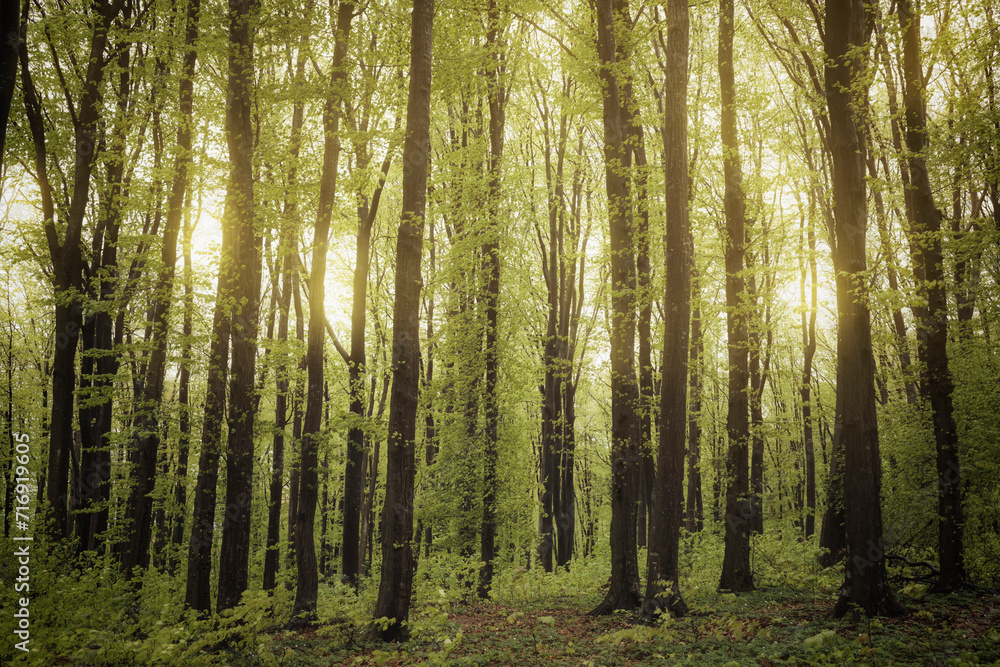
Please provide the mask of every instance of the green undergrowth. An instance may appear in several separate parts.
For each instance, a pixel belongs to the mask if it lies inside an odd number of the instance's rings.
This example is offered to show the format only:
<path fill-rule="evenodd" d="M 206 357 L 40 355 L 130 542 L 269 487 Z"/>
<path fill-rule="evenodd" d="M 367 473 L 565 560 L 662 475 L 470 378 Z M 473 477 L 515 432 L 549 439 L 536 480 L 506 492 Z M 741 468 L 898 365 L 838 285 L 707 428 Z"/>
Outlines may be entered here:
<path fill-rule="evenodd" d="M 32 551 L 31 653 L 14 653 L 10 644 L 0 645 L 2 663 L 44 665 L 469 665 L 886 665 L 1000 665 L 1000 594 L 983 592 L 931 597 L 922 583 L 899 583 L 898 596 L 912 611 L 903 618 L 828 620 L 843 576 L 838 570 L 819 568 L 814 544 L 774 535 L 754 539 L 753 564 L 758 591 L 738 595 L 717 590 L 722 536 L 709 533 L 684 540 L 681 547 L 681 590 L 692 614 L 681 619 L 663 618 L 649 625 L 632 612 L 597 618 L 587 616 L 605 593 L 609 568 L 606 550 L 552 574 L 514 563 L 498 570 L 490 600 L 476 600 L 477 561 L 443 553 L 419 559 L 406 643 L 385 644 L 365 639 L 377 592 L 377 573 L 364 581 L 359 593 L 335 580 L 320 584 L 316 623 L 302 630 L 288 630 L 292 597 L 282 581 L 273 594 L 252 588 L 235 610 L 201 619 L 182 608 L 184 573 L 147 572 L 135 588 L 121 581 L 109 559 L 76 560 L 67 552 Z M 8 590 L 0 594 L 5 610 L 14 606 Z M 4 618 L 4 639 L 12 637 Z M 892 577 L 906 573 L 890 569 Z"/>

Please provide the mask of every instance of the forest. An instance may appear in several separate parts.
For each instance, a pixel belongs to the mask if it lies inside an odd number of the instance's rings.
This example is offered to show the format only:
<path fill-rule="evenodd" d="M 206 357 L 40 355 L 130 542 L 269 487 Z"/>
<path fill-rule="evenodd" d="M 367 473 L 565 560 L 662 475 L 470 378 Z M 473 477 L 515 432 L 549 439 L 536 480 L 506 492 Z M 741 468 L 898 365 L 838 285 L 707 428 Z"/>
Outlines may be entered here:
<path fill-rule="evenodd" d="M 990 0 L 302 0 L 5 0 L 0 11 L 0 468 L 4 475 L 0 663 L 46 665 L 606 664 L 1000 664 L 1000 9 Z"/>

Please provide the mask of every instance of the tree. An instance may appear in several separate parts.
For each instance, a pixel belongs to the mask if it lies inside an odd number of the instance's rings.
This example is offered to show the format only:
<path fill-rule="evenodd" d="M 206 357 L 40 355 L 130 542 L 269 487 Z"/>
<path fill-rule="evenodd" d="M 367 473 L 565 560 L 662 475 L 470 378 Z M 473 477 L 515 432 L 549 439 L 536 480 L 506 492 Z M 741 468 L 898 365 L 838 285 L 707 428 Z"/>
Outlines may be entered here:
<path fill-rule="evenodd" d="M 53 270 L 52 283 L 55 296 L 55 348 L 52 361 L 52 413 L 49 430 L 50 438 L 46 483 L 46 500 L 49 506 L 48 533 L 55 540 L 70 536 L 71 527 L 68 500 L 69 467 L 73 443 L 73 411 L 76 382 L 76 355 L 82 323 L 82 313 L 79 295 L 82 288 L 82 242 L 83 224 L 88 205 L 101 110 L 101 86 L 108 60 L 105 56 L 110 24 L 121 13 L 125 0 L 97 1 L 94 5 L 93 22 L 83 82 L 83 92 L 74 106 L 70 90 L 65 91 L 70 105 L 75 107 L 72 119 L 75 147 L 71 187 L 64 189 L 66 201 L 59 206 L 60 219 L 57 224 L 54 196 L 55 192 L 48 175 L 48 154 L 44 112 L 30 72 L 26 39 L 21 40 L 19 50 L 23 99 L 34 149 L 35 174 L 41 200 L 46 240 Z M 24 3 L 21 17 L 22 31 L 27 29 L 29 4 Z"/>
<path fill-rule="evenodd" d="M 866 5 L 860 0 L 836 1 L 826 2 L 825 49 L 827 60 L 825 75 L 830 126 L 829 137 L 832 161 L 835 232 L 834 267 L 837 272 L 837 418 L 843 449 L 845 526 L 847 541 L 846 580 L 832 615 L 844 616 L 853 604 L 870 616 L 903 614 L 906 610 L 895 600 L 888 585 L 885 565 L 880 493 L 881 475 L 870 318 L 862 275 L 866 269 L 865 238 L 867 218 L 863 129 L 858 110 L 865 97 L 864 82 L 866 27 Z"/>
<path fill-rule="evenodd" d="M 948 310 L 941 236 L 942 212 L 936 207 L 925 157 L 927 145 L 926 106 L 924 87 L 925 78 L 920 57 L 920 15 L 915 12 L 910 0 L 900 0 L 897 7 L 899 23 L 903 34 L 903 90 L 906 125 L 906 142 L 912 191 L 907 193 L 911 212 L 911 245 L 915 250 L 913 261 L 922 280 L 917 286 L 926 302 L 918 322 L 918 351 L 923 362 L 921 387 L 931 407 L 937 457 L 939 531 L 938 544 L 941 574 L 933 587 L 939 591 L 949 591 L 966 584 L 963 539 L 963 508 L 957 432 L 952 403 L 953 383 L 948 363 Z"/>
<path fill-rule="evenodd" d="M 628 174 L 631 164 L 631 154 L 625 143 L 627 128 L 622 112 L 616 53 L 616 19 L 611 0 L 598 0 L 597 5 L 597 42 L 603 106 L 603 135 L 606 189 L 608 202 L 611 275 L 611 397 L 612 476 L 611 485 L 612 518 L 611 523 L 611 578 L 608 594 L 590 615 L 604 615 L 619 609 L 633 609 L 641 603 L 636 546 L 636 486 L 639 458 L 638 446 L 641 425 L 637 415 L 639 393 L 634 362 L 636 273 L 633 253 L 632 202 Z"/>
<path fill-rule="evenodd" d="M 419 379 L 419 298 L 422 280 L 420 271 L 425 210 L 430 117 L 431 67 L 434 0 L 414 0 L 411 24 L 411 63 L 403 157 L 403 205 L 396 246 L 396 270 L 393 315 L 392 368 L 393 379 L 389 407 L 389 440 L 387 450 L 386 495 L 382 515 L 382 569 L 371 634 L 388 642 L 406 637 L 413 572 L 412 536 L 415 462 L 414 447 Z"/>
<path fill-rule="evenodd" d="M 484 410 L 485 414 L 484 493 L 480 552 L 483 565 L 480 571 L 477 593 L 480 598 L 487 598 L 492 585 L 496 547 L 497 513 L 497 464 L 499 440 L 499 345 L 498 310 L 500 294 L 500 239 L 502 227 L 500 215 L 501 164 L 504 142 L 506 93 L 500 77 L 504 74 L 503 33 L 501 12 L 495 0 L 489 0 L 487 11 L 488 28 L 486 41 L 487 57 L 486 72 L 489 113 L 489 142 L 490 140 L 488 210 L 491 223 L 487 239 L 482 248 L 486 284 L 485 301 L 485 317 L 486 321 Z"/>
<path fill-rule="evenodd" d="M 745 249 L 745 202 L 743 190 L 737 129 L 733 55 L 733 38 L 735 30 L 734 3 L 730 0 L 720 0 L 719 47 L 719 74 L 721 90 L 721 132 L 724 155 L 726 237 L 725 242 L 727 324 L 729 367 L 727 432 L 729 445 L 726 468 L 727 482 L 725 524 L 725 550 L 720 589 L 736 592 L 750 591 L 754 589 L 749 559 L 752 509 L 749 501 L 748 458 L 749 436 L 748 409 L 748 314 L 745 310 L 745 282 L 743 277 Z"/>
<path fill-rule="evenodd" d="M 305 361 L 308 373 L 300 466 L 299 492 L 295 532 L 297 567 L 297 586 L 293 615 L 297 624 L 315 620 L 318 591 L 318 574 L 313 533 L 319 481 L 317 472 L 324 385 L 324 343 L 326 334 L 325 295 L 325 281 L 330 222 L 332 218 L 340 151 L 339 125 L 347 78 L 345 59 L 355 7 L 351 0 L 341 0 L 337 11 L 336 34 L 330 83 L 323 114 L 324 143 L 323 162 L 317 218 L 315 225 L 309 289 L 309 311 L 308 344 Z"/>
<path fill-rule="evenodd" d="M 666 202 L 664 325 L 663 375 L 661 382 L 661 397 L 658 459 L 652 527 L 647 560 L 648 574 L 643 612 L 646 619 L 652 619 L 656 611 L 668 611 L 676 616 L 687 614 L 687 608 L 679 590 L 679 540 L 683 500 L 683 484 L 687 427 L 687 403 L 692 257 L 693 251 L 688 208 L 687 91 L 689 51 L 689 12 L 687 0 L 672 0 L 667 7 L 668 36 L 665 51 L 666 70 L 663 91 L 664 127 L 663 135 Z"/>
<path fill-rule="evenodd" d="M 152 348 L 149 354 L 142 394 L 138 400 L 133 449 L 136 453 L 136 465 L 133 475 L 134 482 L 127 507 L 131 526 L 129 544 L 121 559 L 122 568 L 128 578 L 135 566 L 147 566 L 152 505 L 150 494 L 153 490 L 160 442 L 159 407 L 162 402 L 167 360 L 167 344 L 177 256 L 177 242 L 184 214 L 184 207 L 189 178 L 188 173 L 192 159 L 193 83 L 197 58 L 198 18 L 201 0 L 190 0 L 186 10 L 185 50 L 178 92 L 180 117 L 176 140 L 177 149 L 161 249 L 161 267 L 158 273 L 152 309 Z"/>
<path fill-rule="evenodd" d="M 292 120 L 289 137 L 289 164 L 284 195 L 282 223 L 278 253 L 278 261 L 281 284 L 278 302 L 279 315 L 278 338 L 279 342 L 287 342 L 293 283 L 297 274 L 298 248 L 295 240 L 299 222 L 298 204 L 294 191 L 298 181 L 298 163 L 302 140 L 302 128 L 304 117 L 304 100 L 298 97 L 293 105 Z M 275 426 L 272 442 L 273 463 L 270 488 L 265 562 L 262 587 L 266 590 L 274 589 L 280 563 L 279 547 L 285 459 L 285 441 L 288 422 L 289 397 L 291 390 L 289 379 L 288 355 L 283 352 L 276 367 Z M 294 81 L 301 84 L 304 80 L 308 36 L 304 33 L 300 39 L 295 69 Z M 306 24 L 311 24 L 311 6 L 307 9 Z M 288 532 L 293 533 L 292 520 Z"/>
<path fill-rule="evenodd" d="M 17 86 L 18 58 L 20 35 L 20 3 L 14 2 L 6 2 L 0 9 L 0 25 L 2 25 L 2 45 L 0 45 L 0 173 L 3 173 L 3 159 L 6 154 L 5 150 L 8 123 L 12 99 Z"/>

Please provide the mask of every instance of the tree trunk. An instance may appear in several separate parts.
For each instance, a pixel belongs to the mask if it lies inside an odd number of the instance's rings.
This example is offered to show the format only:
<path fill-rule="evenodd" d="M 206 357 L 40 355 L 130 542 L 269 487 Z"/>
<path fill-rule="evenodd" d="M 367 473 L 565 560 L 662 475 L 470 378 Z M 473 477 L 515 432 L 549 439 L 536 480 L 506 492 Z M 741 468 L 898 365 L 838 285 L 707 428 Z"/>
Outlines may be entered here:
<path fill-rule="evenodd" d="M 618 609 L 634 609 L 641 604 L 636 544 L 636 487 L 639 459 L 640 422 L 637 414 L 639 395 L 634 359 L 635 343 L 635 292 L 636 284 L 630 190 L 628 175 L 631 165 L 631 156 L 625 141 L 626 130 L 619 91 L 612 0 L 598 0 L 597 5 L 597 39 L 603 106 L 605 180 L 609 207 L 612 299 L 611 346 L 611 432 L 612 440 L 611 463 L 611 580 L 606 598 L 589 614 L 594 615 L 609 614 Z"/>
<path fill-rule="evenodd" d="M 3 172 L 3 158 L 5 154 L 5 143 L 11 105 L 17 81 L 20 34 L 20 2 L 6 2 L 0 9 L 0 23 L 3 27 L 3 42 L 0 46 L 0 173 Z"/>
<path fill-rule="evenodd" d="M 185 604 L 200 612 L 208 612 L 211 607 L 211 572 L 221 435 L 225 406 L 231 324 L 231 309 L 226 306 L 230 303 L 231 292 L 234 232 L 228 211 L 224 210 L 222 221 L 223 235 L 210 352 L 207 370 L 207 385 L 202 430 L 202 435 L 194 500 L 191 537 L 189 543 Z"/>
<path fill-rule="evenodd" d="M 128 547 L 123 554 L 121 565 L 126 578 L 131 578 L 135 566 L 146 568 L 151 537 L 150 522 L 156 465 L 159 456 L 160 428 L 158 413 L 161 408 L 167 360 L 167 343 L 169 335 L 169 315 L 172 303 L 177 254 L 177 242 L 183 217 L 191 154 L 193 111 L 193 81 L 197 51 L 194 46 L 198 33 L 199 0 L 192 0 L 188 6 L 185 39 L 186 52 L 179 83 L 179 109 L 181 117 L 177 133 L 177 151 L 161 250 L 161 267 L 158 273 L 150 321 L 152 325 L 152 347 L 149 354 L 141 398 L 138 402 L 132 450 L 136 453 L 133 483 L 127 504 L 127 518 L 131 521 Z"/>
<path fill-rule="evenodd" d="M 229 0 L 229 78 L 227 96 L 226 132 L 231 164 L 227 196 L 234 233 L 234 261 L 240 276 L 234 288 L 235 304 L 232 317 L 232 350 L 228 428 L 226 504 L 222 532 L 217 608 L 219 612 L 236 606 L 247 587 L 251 524 L 252 484 L 254 457 L 254 404 L 261 265 L 261 233 L 255 230 L 253 158 L 254 148 L 252 90 L 254 82 L 253 34 L 250 23 L 257 10 L 257 0 Z"/>
<path fill-rule="evenodd" d="M 800 388 L 805 466 L 805 508 L 804 535 L 808 538 L 815 533 L 816 489 L 815 461 L 811 389 L 813 360 L 816 349 L 816 329 L 818 286 L 818 277 L 816 257 L 816 242 L 814 222 L 812 216 L 815 207 L 811 204 L 807 234 L 808 242 L 810 290 L 810 300 L 807 307 L 805 299 L 806 272 L 805 263 L 801 261 L 800 295 L 803 308 L 801 319 L 803 354 L 803 363 Z M 802 215 L 802 226 L 806 225 L 805 214 Z"/>
<path fill-rule="evenodd" d="M 323 404 L 325 320 L 325 281 L 329 230 L 335 195 L 340 149 L 339 127 L 341 110 L 347 83 L 347 71 L 344 63 L 355 7 L 353 0 L 341 0 L 337 14 L 337 28 L 330 84 L 323 116 L 325 135 L 324 154 L 317 219 L 315 226 L 313 252 L 309 289 L 309 321 L 306 359 L 307 373 L 306 407 L 301 448 L 298 508 L 295 535 L 298 572 L 296 595 L 293 613 L 296 624 L 315 621 L 318 590 L 318 577 L 314 536 L 314 527 L 318 488 L 318 450 Z"/>
<path fill-rule="evenodd" d="M 506 95 L 500 78 L 504 73 L 501 16 L 495 0 L 489 0 L 487 8 L 487 22 L 489 27 L 485 46 L 489 53 L 490 62 L 486 69 L 489 116 L 489 137 L 490 141 L 488 211 L 489 223 L 486 240 L 482 249 L 486 286 L 484 297 L 486 328 L 485 336 L 484 443 L 483 512 L 481 531 L 480 558 L 483 564 L 480 570 L 477 593 L 480 598 L 488 598 L 492 585 L 496 552 L 497 511 L 497 477 L 496 473 L 499 439 L 499 350 L 498 310 L 500 291 L 500 242 L 503 226 L 500 217 L 501 164 L 504 141 Z"/>
<path fill-rule="evenodd" d="M 419 377 L 419 298 L 422 285 L 420 265 L 424 222 L 429 140 L 432 43 L 434 0 L 415 0 L 412 16 L 411 65 L 403 159 L 402 215 L 396 245 L 396 268 L 393 316 L 392 365 L 393 380 L 391 389 L 385 501 L 382 516 L 382 571 L 373 619 L 390 619 L 387 624 L 373 623 L 370 632 L 375 637 L 390 641 L 406 638 L 413 572 L 413 558 L 410 544 L 413 530 L 414 448 Z"/>
<path fill-rule="evenodd" d="M 185 218 L 183 246 L 185 294 L 183 304 L 184 311 L 182 329 L 184 341 L 181 356 L 181 367 L 178 392 L 179 418 L 178 427 L 178 464 L 175 491 L 175 515 L 171 541 L 175 549 L 171 558 L 170 571 L 176 574 L 180 550 L 183 545 L 184 530 L 187 513 L 187 481 L 191 431 L 190 422 L 191 405 L 189 396 L 192 354 L 193 315 L 194 311 L 193 292 L 193 281 L 194 275 L 191 258 L 191 241 L 192 231 L 189 218 Z"/>
<path fill-rule="evenodd" d="M 282 505 L 286 430 L 287 426 L 289 382 L 288 377 L 287 356 L 282 354 L 275 369 L 276 383 L 274 434 L 272 440 L 272 451 L 273 459 L 269 493 L 268 520 L 263 580 L 263 589 L 269 591 L 275 588 L 280 562 L 281 509 Z M 285 343 L 288 338 L 289 312 L 291 305 L 291 279 L 293 252 L 291 235 L 294 212 L 288 210 L 295 205 L 290 197 L 285 204 L 285 225 L 287 229 L 279 246 L 281 290 L 278 305 L 279 312 L 278 325 L 278 341 Z M 302 107 L 297 104 L 293 114 L 293 148 L 297 146 L 296 118 L 301 123 Z M 294 166 L 289 173 L 290 184 L 295 182 Z"/>
<path fill-rule="evenodd" d="M 905 610 L 894 599 L 886 578 L 880 499 L 881 477 L 870 322 L 862 275 L 866 270 L 865 235 L 867 216 L 863 129 L 851 106 L 864 101 L 864 93 L 858 91 L 863 73 L 863 56 L 856 53 L 866 41 L 866 7 L 862 0 L 828 0 L 826 7 L 826 86 L 829 112 L 836 242 L 834 266 L 836 272 L 838 316 L 837 413 L 843 448 L 845 525 L 848 549 L 845 582 L 832 615 L 843 616 L 853 605 L 869 616 L 902 614 Z"/>
<path fill-rule="evenodd" d="M 286 556 L 286 567 L 290 570 L 297 565 L 295 530 L 298 508 L 302 427 L 302 404 L 304 396 L 303 382 L 300 376 L 296 381 L 293 396 L 293 408 L 292 449 L 289 459 L 289 493 L 288 516 L 288 550 Z M 299 285 L 299 271 L 292 270 L 292 291 L 296 320 L 296 339 L 302 346 L 305 342 L 305 327 Z M 299 263 L 297 241 L 293 241 L 293 252 L 296 265 Z M 305 356 L 299 362 L 299 371 L 305 370 Z M 286 585 L 289 591 L 293 589 L 294 583 L 290 577 Z"/>
<path fill-rule="evenodd" d="M 918 350 L 922 359 L 923 377 L 922 388 L 931 406 L 937 457 L 939 531 L 938 540 L 941 573 L 933 588 L 940 593 L 967 585 L 964 561 L 963 534 L 964 523 L 957 432 L 952 403 L 953 385 L 947 354 L 948 330 L 948 310 L 941 236 L 941 213 L 936 206 L 924 156 L 927 148 L 926 107 L 923 90 L 924 76 L 920 60 L 920 17 L 915 14 L 910 0 L 900 0 L 897 5 L 900 27 L 903 33 L 903 85 L 909 170 L 913 186 L 910 196 L 912 213 L 911 236 L 918 251 L 913 258 L 914 264 L 922 264 L 924 280 L 917 285 L 926 302 L 923 318 L 918 319 Z"/>
<path fill-rule="evenodd" d="M 688 416 L 688 480 L 685 525 L 687 531 L 692 534 L 701 531 L 703 527 L 703 507 L 700 450 L 701 431 L 700 420 L 702 408 L 702 382 L 701 377 L 704 352 L 704 344 L 701 322 L 700 291 L 699 278 L 692 257 L 692 298 L 694 305 L 691 321 L 689 368 L 689 387 L 691 406 Z"/>
<path fill-rule="evenodd" d="M 90 193 L 90 184 L 100 120 L 101 85 L 107 60 L 105 56 L 109 27 L 121 10 L 123 4 L 97 0 L 94 6 L 92 30 L 82 93 L 76 107 L 74 122 L 75 156 L 72 178 L 61 224 L 57 225 L 51 187 L 47 174 L 47 156 L 43 109 L 30 74 L 26 41 L 21 38 L 19 47 L 24 105 L 35 153 L 35 164 L 46 237 L 52 268 L 52 285 L 57 298 L 55 309 L 55 347 L 52 362 L 52 390 L 50 436 L 46 482 L 46 497 L 49 507 L 47 531 L 52 539 L 60 540 L 70 535 L 72 526 L 68 504 L 69 466 L 73 445 L 77 339 L 81 332 L 82 312 L 76 297 L 82 286 L 82 231 Z M 21 32 L 26 33 L 29 3 L 24 3 L 21 16 Z M 61 243 L 59 228 L 63 228 Z"/>
<path fill-rule="evenodd" d="M 724 153 L 726 238 L 725 249 L 728 351 L 729 369 L 727 433 L 729 444 L 726 466 L 727 483 L 725 525 L 725 548 L 720 589 L 743 593 L 754 589 L 749 558 L 752 509 L 749 502 L 748 457 L 749 436 L 748 409 L 748 335 L 743 272 L 745 249 L 745 203 L 743 190 L 736 119 L 733 54 L 734 8 L 732 0 L 720 0 L 719 71 L 721 91 L 721 131 Z"/>
<path fill-rule="evenodd" d="M 652 531 L 647 560 L 648 572 L 643 614 L 650 621 L 658 611 L 667 611 L 676 616 L 687 614 L 687 607 L 680 593 L 678 552 L 682 510 L 685 449 L 687 430 L 687 397 L 689 349 L 689 324 L 691 317 L 691 279 L 693 250 L 688 207 L 687 92 L 689 50 L 689 12 L 687 0 L 671 0 L 667 7 L 668 36 L 665 55 L 666 65 L 664 88 L 664 170 L 666 190 L 666 227 L 664 240 L 666 288 L 664 294 L 664 346 L 662 368 L 658 463 L 653 511 Z"/>
<path fill-rule="evenodd" d="M 365 341 L 367 302 L 367 286 L 370 268 L 371 233 L 385 181 L 391 163 L 392 147 L 382 163 L 381 176 L 369 206 L 362 204 L 359 208 L 359 226 L 356 248 L 356 264 L 353 279 L 351 334 L 351 346 L 349 368 L 350 411 L 356 421 L 349 429 L 344 481 L 344 493 L 342 573 L 346 580 L 357 587 L 362 569 L 364 549 L 363 513 L 365 480 L 364 475 L 366 447 L 366 438 L 362 425 L 364 417 L 366 350 Z"/>

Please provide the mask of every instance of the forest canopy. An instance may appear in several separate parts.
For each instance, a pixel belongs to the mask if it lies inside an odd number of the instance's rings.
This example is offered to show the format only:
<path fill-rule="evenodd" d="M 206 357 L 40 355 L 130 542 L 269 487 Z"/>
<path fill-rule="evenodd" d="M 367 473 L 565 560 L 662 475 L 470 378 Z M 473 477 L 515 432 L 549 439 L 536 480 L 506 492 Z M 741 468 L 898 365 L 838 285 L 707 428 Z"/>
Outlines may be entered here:
<path fill-rule="evenodd" d="M 728 596 L 780 585 L 810 591 L 832 616 L 903 617 L 917 595 L 978 591 L 1000 586 L 1000 109 L 1000 16 L 990 0 L 535 2 L 528 0 L 390 0 L 287 3 L 283 0 L 26 0 L 3 7 L 0 262 L 0 469 L 5 473 L 3 567 L 17 575 L 17 554 L 30 547 L 30 587 L 0 591 L 6 609 L 30 609 L 0 644 L 5 661 L 29 648 L 35 661 L 153 662 L 254 650 L 249 629 L 334 627 L 343 644 L 436 635 L 434 616 L 457 598 L 514 603 L 529 586 L 583 587 L 592 616 L 624 612 L 653 625 L 703 609 L 705 591 Z"/>

